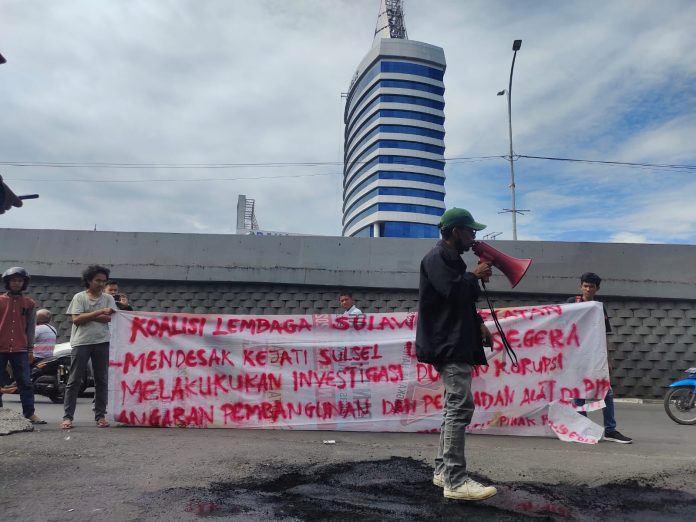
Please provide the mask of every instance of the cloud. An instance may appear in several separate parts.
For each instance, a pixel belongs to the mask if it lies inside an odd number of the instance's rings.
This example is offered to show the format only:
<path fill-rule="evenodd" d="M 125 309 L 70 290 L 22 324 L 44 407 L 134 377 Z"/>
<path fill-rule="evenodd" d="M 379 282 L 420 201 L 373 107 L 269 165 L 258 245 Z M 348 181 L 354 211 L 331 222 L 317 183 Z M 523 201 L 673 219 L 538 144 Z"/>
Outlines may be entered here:
<path fill-rule="evenodd" d="M 629 232 L 619 232 L 611 235 L 611 242 L 618 243 L 650 243 L 647 238 L 643 235 Z"/>
<path fill-rule="evenodd" d="M 0 121 L 0 161 L 181 163 L 340 162 L 342 155 L 342 99 L 357 65 L 371 46 L 378 8 L 378 0 L 216 1 L 121 2 L 56 0 L 31 2 L 5 1 L 0 21 L 1 49 L 8 62 L 0 67 L 3 117 Z M 696 18 L 696 5 L 685 0 L 659 3 L 620 1 L 587 4 L 583 1 L 519 3 L 409 0 L 405 8 L 409 38 L 442 46 L 446 55 L 446 156 L 453 157 L 508 154 L 507 103 L 495 93 L 508 85 L 512 39 L 524 40 L 515 67 L 512 104 L 514 150 L 521 154 L 664 163 L 696 164 L 691 138 L 696 130 L 696 37 L 689 22 Z M 0 166 L 1 172 L 19 192 L 40 192 L 41 198 L 0 217 L 2 227 L 68 228 L 184 232 L 229 232 L 235 229 L 237 194 L 255 198 L 260 225 L 270 230 L 335 235 L 341 234 L 341 165 L 313 166 L 139 169 L 18 167 Z M 532 211 L 518 218 L 519 238 L 603 241 L 627 238 L 696 243 L 696 218 L 691 210 L 696 191 L 688 172 L 658 172 L 521 159 L 515 163 L 518 206 Z M 497 214 L 510 206 L 508 162 L 496 160 L 447 164 L 447 205 L 467 207 L 503 239 L 512 238 L 510 213 Z M 96 183 L 134 179 L 140 183 Z"/>

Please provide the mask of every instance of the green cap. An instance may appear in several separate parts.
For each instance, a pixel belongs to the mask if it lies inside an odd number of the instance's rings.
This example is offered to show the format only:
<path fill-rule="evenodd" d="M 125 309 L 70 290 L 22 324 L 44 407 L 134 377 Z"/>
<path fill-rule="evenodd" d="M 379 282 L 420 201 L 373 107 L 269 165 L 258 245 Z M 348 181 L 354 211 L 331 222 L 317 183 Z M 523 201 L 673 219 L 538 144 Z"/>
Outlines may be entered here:
<path fill-rule="evenodd" d="M 440 229 L 445 228 L 458 226 L 459 227 L 466 227 L 478 231 L 483 230 L 486 226 L 486 225 L 476 222 L 470 212 L 464 209 L 454 207 L 446 211 L 442 216 L 439 225 Z"/>

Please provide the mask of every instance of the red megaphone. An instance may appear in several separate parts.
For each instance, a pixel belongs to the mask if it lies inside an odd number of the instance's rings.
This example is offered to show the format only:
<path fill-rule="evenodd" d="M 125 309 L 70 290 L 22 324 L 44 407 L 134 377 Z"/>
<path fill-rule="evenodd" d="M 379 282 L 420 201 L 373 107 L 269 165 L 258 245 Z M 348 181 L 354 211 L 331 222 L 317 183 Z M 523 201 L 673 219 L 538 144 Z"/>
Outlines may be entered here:
<path fill-rule="evenodd" d="M 532 259 L 520 259 L 509 256 L 499 251 L 487 244 L 481 241 L 475 241 L 472 247 L 473 252 L 480 258 L 480 262 L 486 263 L 490 263 L 501 271 L 508 279 L 513 289 L 519 283 L 532 263 Z"/>

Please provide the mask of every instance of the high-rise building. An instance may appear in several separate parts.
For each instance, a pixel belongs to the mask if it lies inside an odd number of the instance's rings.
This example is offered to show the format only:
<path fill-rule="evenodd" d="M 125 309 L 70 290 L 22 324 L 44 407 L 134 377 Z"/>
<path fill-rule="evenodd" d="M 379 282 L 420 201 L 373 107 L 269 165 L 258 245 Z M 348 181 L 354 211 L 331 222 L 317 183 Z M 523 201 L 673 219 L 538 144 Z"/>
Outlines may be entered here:
<path fill-rule="evenodd" d="M 343 194 L 343 236 L 438 238 L 437 224 L 444 210 L 445 182 L 444 165 L 444 74 L 446 66 L 443 48 L 407 39 L 401 0 L 382 0 L 372 48 L 362 60 L 352 80 L 347 96 L 344 115 L 345 130 Z"/>

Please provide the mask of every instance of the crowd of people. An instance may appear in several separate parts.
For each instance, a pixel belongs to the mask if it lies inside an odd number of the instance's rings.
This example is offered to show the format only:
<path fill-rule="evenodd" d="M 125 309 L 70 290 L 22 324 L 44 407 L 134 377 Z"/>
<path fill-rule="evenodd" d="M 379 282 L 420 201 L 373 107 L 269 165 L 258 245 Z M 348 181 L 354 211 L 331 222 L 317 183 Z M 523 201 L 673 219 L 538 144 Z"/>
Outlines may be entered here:
<path fill-rule="evenodd" d="M 87 364 L 91 363 L 95 384 L 95 400 L 94 404 L 95 422 L 98 427 L 109 427 L 106 415 L 110 331 L 109 326 L 113 312 L 120 310 L 133 310 L 126 294 L 119 293 L 118 281 L 109 279 L 110 269 L 93 264 L 82 273 L 82 281 L 86 289 L 74 295 L 66 312 L 71 318 L 72 325 L 70 338 L 71 352 L 71 366 L 65 390 L 63 428 L 71 428 L 78 394 L 85 375 Z M 1 275 L 6 292 L 0 295 L 0 408 L 3 393 L 19 392 L 23 415 L 33 424 L 47 424 L 35 412 L 34 390 L 31 375 L 31 366 L 36 358 L 44 358 L 52 355 L 57 339 L 57 329 L 51 324 L 52 314 L 48 309 L 37 309 L 35 301 L 26 294 L 31 278 L 28 272 L 22 267 L 11 267 Z"/>
<path fill-rule="evenodd" d="M 487 281 L 491 274 L 491 263 L 481 262 L 469 272 L 461 256 L 474 245 L 477 232 L 485 228 L 466 209 L 452 208 L 444 213 L 439 224 L 442 239 L 423 258 L 420 265 L 419 295 L 416 352 L 419 361 L 433 365 L 440 375 L 444 386 L 444 405 L 439 444 L 435 461 L 433 483 L 442 488 L 444 497 L 461 500 L 482 500 L 496 494 L 496 488 L 478 483 L 469 476 L 465 456 L 465 430 L 472 418 L 475 406 L 471 388 L 473 367 L 487 364 L 483 347 L 492 345 L 492 335 L 477 312 L 476 303 L 481 292 L 480 281 Z M 110 332 L 109 325 L 114 314 L 120 310 L 133 310 L 126 295 L 119 292 L 118 282 L 110 279 L 110 269 L 92 264 L 81 274 L 85 290 L 74 295 L 66 311 L 72 322 L 70 338 L 71 362 L 64 398 L 64 413 L 61 428 L 72 429 L 77 397 L 87 365 L 91 362 L 95 385 L 94 418 L 97 427 L 104 428 L 110 426 L 106 418 Z M 30 282 L 30 275 L 22 267 L 13 267 L 3 272 L 2 279 L 6 292 L 0 296 L 0 387 L 8 384 L 5 368 L 9 364 L 18 388 L 24 417 L 34 424 L 46 424 L 36 415 L 30 369 L 35 353 L 49 353 L 56 341 L 56 329 L 51 324 L 51 312 L 44 309 L 36 310 L 36 303 L 25 294 Z M 617 432 L 611 388 L 606 397 L 604 410 L 605 440 L 621 443 L 632 443 L 631 439 Z M 569 297 L 568 302 L 593 301 L 600 287 L 601 277 L 589 271 L 581 276 L 580 295 Z M 338 300 L 344 315 L 359 315 L 363 312 L 356 306 L 351 291 L 341 291 Z M 606 333 L 612 332 L 605 310 Z M 576 403 L 580 407 L 585 402 L 579 398 Z"/>

